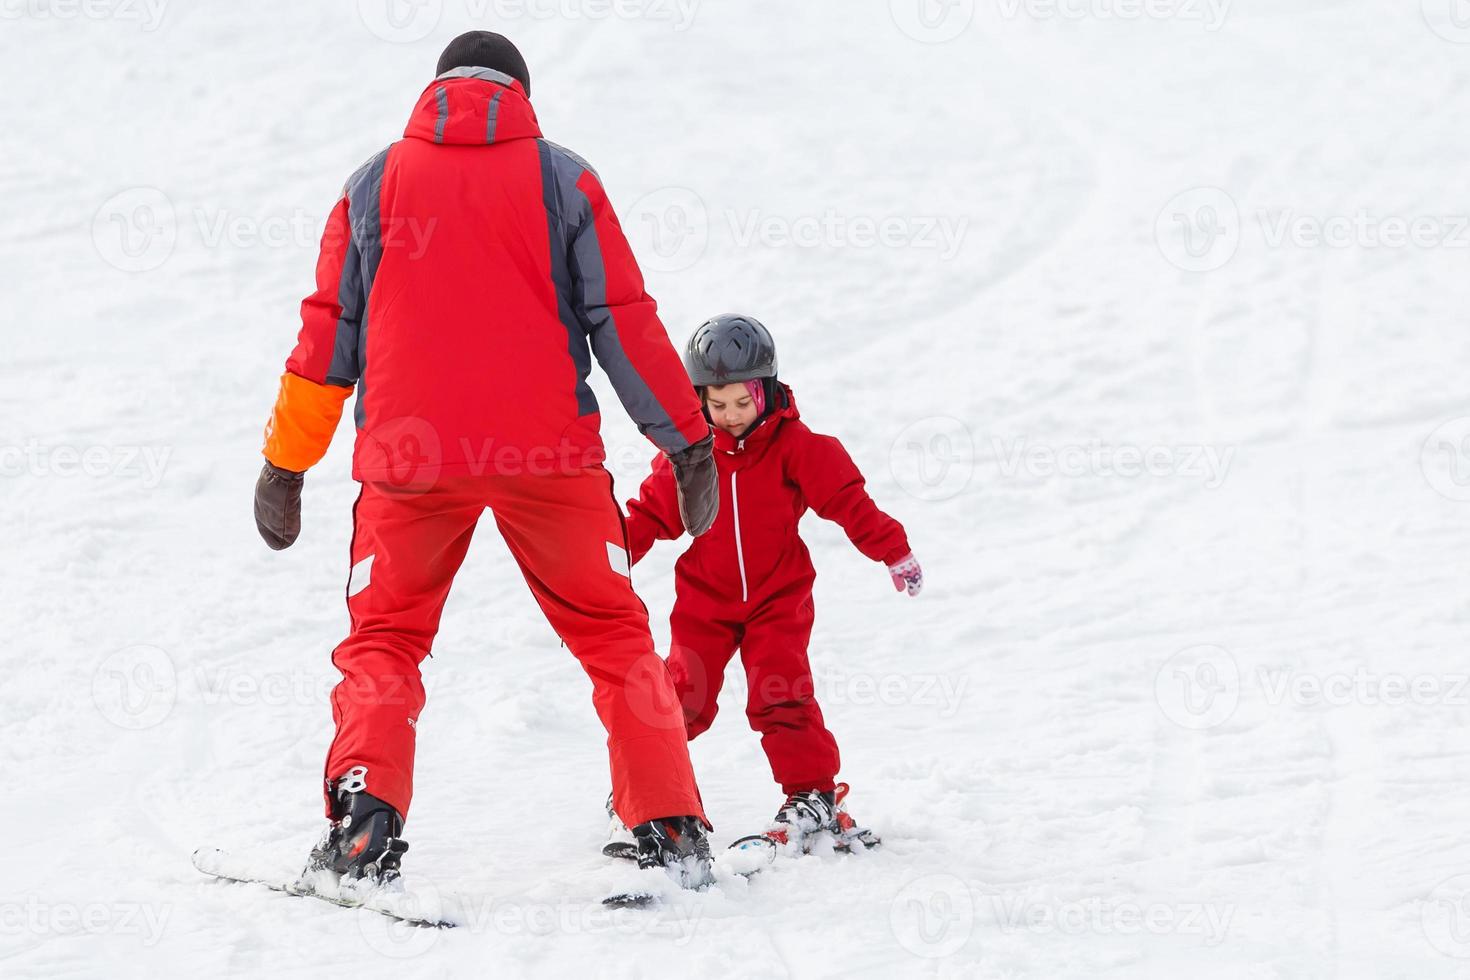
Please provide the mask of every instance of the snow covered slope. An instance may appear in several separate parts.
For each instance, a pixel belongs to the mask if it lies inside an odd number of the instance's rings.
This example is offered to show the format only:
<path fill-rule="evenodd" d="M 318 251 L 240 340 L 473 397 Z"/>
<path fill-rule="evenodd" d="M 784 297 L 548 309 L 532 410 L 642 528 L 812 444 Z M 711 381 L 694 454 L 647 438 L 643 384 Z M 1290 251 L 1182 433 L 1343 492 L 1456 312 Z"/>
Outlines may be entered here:
<path fill-rule="evenodd" d="M 0 5 L 0 177 L 5 350 L 0 362 L 0 768 L 6 840 L 0 874 L 0 977 L 443 976 L 1470 977 L 1469 399 L 1470 209 L 1470 29 L 1451 0 L 801 0 L 254 0 L 10 0 Z M 919 599 L 904 598 L 829 525 L 806 525 L 819 574 L 813 661 L 858 818 L 884 834 L 886 848 L 850 859 L 812 857 L 652 913 L 606 912 L 596 902 L 620 872 L 599 859 L 606 761 L 585 678 L 545 625 L 498 538 L 486 527 L 450 600 L 428 678 L 407 876 L 466 903 L 460 930 L 399 934 L 380 918 L 201 879 L 187 858 L 199 844 L 260 851 L 262 863 L 292 867 L 315 839 L 349 536 L 348 431 L 308 480 L 302 541 L 279 555 L 259 543 L 249 514 L 262 428 L 312 275 L 318 230 L 346 175 L 399 133 L 443 43 L 474 26 L 507 32 L 526 50 L 544 130 L 598 166 L 677 339 L 709 314 L 738 308 L 765 319 L 810 424 L 847 441 L 880 503 L 906 523 L 929 580 Z M 778 804 L 733 672 L 717 726 L 693 747 L 718 845 L 759 827 Z M 651 456 L 599 378 L 619 490 L 630 495 Z M 635 572 L 664 644 L 676 548 L 664 545 Z"/>

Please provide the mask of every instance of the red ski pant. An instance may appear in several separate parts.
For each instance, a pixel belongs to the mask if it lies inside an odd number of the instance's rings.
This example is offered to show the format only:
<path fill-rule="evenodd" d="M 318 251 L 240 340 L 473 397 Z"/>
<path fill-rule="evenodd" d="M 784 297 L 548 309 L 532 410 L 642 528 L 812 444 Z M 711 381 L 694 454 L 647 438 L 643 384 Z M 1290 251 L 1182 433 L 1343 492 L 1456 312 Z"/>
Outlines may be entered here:
<path fill-rule="evenodd" d="M 787 794 L 806 790 L 832 791 L 840 764 L 837 742 L 825 726 L 816 698 L 807 652 L 815 612 L 808 582 L 790 594 L 771 596 L 747 614 L 738 604 L 712 614 L 704 597 L 688 601 L 681 595 L 671 615 L 672 647 L 668 663 L 683 710 L 688 736 L 692 740 L 709 728 L 718 710 L 717 699 L 723 684 L 725 669 L 738 647 L 747 679 L 747 718 L 752 729 L 758 732 L 774 778 Z"/>
<path fill-rule="evenodd" d="M 425 700 L 419 665 L 430 652 L 445 601 L 482 513 L 489 508 L 544 615 L 592 680 L 594 706 L 607 732 L 615 809 L 629 826 L 662 816 L 704 815 L 689 758 L 682 717 L 665 663 L 655 652 L 645 608 L 629 580 L 623 519 L 612 492 L 612 478 L 603 468 L 550 476 L 486 476 L 443 478 L 429 491 L 405 489 L 384 483 L 365 483 L 354 512 L 353 569 L 347 592 L 352 631 L 331 658 L 343 676 L 331 696 L 336 731 L 324 772 L 329 786 L 348 776 L 348 785 L 370 792 L 406 815 L 411 801 L 417 720 Z"/>

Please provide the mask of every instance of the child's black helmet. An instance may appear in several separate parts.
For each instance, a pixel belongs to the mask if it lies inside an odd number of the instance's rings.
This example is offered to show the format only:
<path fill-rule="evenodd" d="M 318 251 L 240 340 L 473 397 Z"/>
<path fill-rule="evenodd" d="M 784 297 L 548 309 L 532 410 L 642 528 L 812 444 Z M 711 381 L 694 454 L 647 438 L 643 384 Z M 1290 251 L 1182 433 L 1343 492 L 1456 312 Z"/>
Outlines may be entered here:
<path fill-rule="evenodd" d="M 684 356 L 685 366 L 695 386 L 720 385 L 750 380 L 772 378 L 777 375 L 777 359 L 774 341 L 767 329 L 756 318 L 740 314 L 722 314 L 707 321 L 694 331 L 687 344 Z"/>

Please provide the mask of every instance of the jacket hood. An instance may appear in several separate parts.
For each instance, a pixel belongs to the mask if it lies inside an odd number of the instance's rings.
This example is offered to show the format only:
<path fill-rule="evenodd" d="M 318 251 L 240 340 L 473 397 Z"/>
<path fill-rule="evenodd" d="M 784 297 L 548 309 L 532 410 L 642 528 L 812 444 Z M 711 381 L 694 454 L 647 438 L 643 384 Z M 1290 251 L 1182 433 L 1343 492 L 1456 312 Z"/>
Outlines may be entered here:
<path fill-rule="evenodd" d="M 758 423 L 740 439 L 717 427 L 713 429 L 716 450 L 732 454 L 742 450 L 750 451 L 769 442 L 776 434 L 782 421 L 786 419 L 796 420 L 801 417 L 791 388 L 783 383 L 778 383 L 778 399 L 784 398 L 784 405 L 772 409 L 767 416 Z"/>
<path fill-rule="evenodd" d="M 413 111 L 405 131 L 405 136 L 439 144 L 458 145 L 490 145 L 516 139 L 541 137 L 541 131 L 533 108 L 520 82 L 501 72 L 483 68 L 458 68 L 439 76 L 424 90 Z"/>

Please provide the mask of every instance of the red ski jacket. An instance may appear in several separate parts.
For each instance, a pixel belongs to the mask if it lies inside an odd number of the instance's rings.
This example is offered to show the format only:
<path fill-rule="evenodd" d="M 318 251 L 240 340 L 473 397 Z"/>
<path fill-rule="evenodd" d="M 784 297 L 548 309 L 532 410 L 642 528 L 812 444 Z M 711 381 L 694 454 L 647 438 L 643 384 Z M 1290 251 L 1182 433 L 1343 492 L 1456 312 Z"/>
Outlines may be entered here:
<path fill-rule="evenodd" d="M 301 328 L 267 432 L 266 457 L 286 470 L 306 470 L 324 455 L 347 396 L 357 387 L 354 477 L 397 482 L 436 474 L 548 474 L 602 463 L 599 407 L 586 381 L 595 355 L 638 428 L 664 451 L 677 451 L 706 436 L 710 429 L 597 175 L 584 160 L 542 138 L 534 111 L 519 82 L 498 72 L 467 67 L 431 82 L 416 105 L 403 138 L 378 154 L 350 178 L 329 219 L 317 267 L 317 290 L 303 302 Z"/>
<path fill-rule="evenodd" d="M 709 531 L 693 540 L 676 565 L 676 587 L 680 601 L 707 599 L 719 603 L 727 614 L 737 615 L 741 609 L 752 609 L 773 596 L 808 590 L 816 575 L 807 548 L 797 533 L 799 521 L 808 509 L 841 525 L 857 549 L 870 559 L 892 565 L 911 550 L 902 524 L 879 509 L 866 491 L 864 478 L 838 439 L 814 433 L 801 420 L 790 388 L 782 385 L 785 403 L 740 441 L 716 428 L 715 457 L 720 479 L 719 514 Z M 628 539 L 633 562 L 640 560 L 658 539 L 674 540 L 683 534 L 672 467 L 666 458 L 657 458 L 636 499 L 628 502 Z"/>

